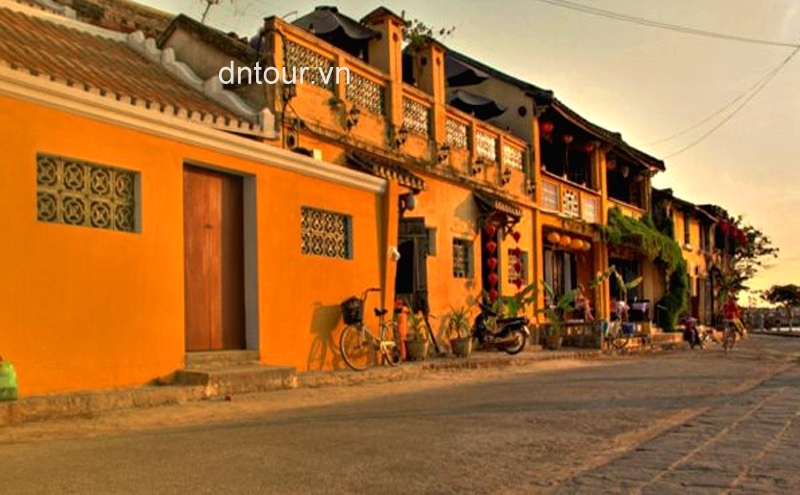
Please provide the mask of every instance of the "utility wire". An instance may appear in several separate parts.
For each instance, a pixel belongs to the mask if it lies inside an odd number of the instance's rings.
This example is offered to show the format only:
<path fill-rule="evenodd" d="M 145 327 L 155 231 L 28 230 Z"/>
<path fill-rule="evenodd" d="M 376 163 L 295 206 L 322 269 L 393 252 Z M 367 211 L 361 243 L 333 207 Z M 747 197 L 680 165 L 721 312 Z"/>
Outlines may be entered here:
<path fill-rule="evenodd" d="M 700 143 L 720 128 L 729 121 L 751 101 L 763 88 L 767 86 L 772 79 L 800 52 L 800 46 L 798 46 L 771 72 L 759 83 L 748 97 L 743 101 L 723 120 L 697 139 L 686 146 L 667 156 L 663 159 L 670 159 L 686 151 Z"/>
<path fill-rule="evenodd" d="M 741 42 L 773 46 L 796 48 L 800 48 L 799 44 L 778 41 L 759 39 L 708 31 L 679 25 L 666 23 L 601 9 L 566 0 L 537 0 L 539 2 L 589 14 L 661 29 L 671 30 L 688 34 Z"/>
<path fill-rule="evenodd" d="M 651 146 L 670 141 L 686 134 L 700 127 L 714 118 L 723 113 L 728 109 L 744 98 L 750 93 L 755 90 L 766 80 L 771 78 L 776 69 L 781 70 L 776 67 L 768 72 L 754 83 L 734 98 L 726 103 L 714 112 L 696 123 L 676 133 L 664 138 L 644 144 L 647 146 Z M 778 67 L 785 65 L 784 60 Z"/>

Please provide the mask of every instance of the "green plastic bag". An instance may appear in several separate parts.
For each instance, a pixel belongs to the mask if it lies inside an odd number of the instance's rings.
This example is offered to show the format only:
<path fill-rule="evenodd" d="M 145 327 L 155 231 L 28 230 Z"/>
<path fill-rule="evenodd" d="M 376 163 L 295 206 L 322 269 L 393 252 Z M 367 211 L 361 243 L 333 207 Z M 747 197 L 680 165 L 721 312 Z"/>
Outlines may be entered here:
<path fill-rule="evenodd" d="M 9 401 L 16 400 L 18 395 L 17 375 L 13 365 L 9 362 L 1 360 L 0 357 L 0 401 Z"/>

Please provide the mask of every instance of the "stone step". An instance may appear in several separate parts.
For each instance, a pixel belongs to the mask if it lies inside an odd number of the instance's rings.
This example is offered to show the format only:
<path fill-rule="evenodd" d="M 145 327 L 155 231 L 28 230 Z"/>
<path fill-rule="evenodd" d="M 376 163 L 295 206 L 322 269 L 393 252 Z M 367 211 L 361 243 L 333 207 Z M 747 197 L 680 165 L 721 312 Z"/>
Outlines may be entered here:
<path fill-rule="evenodd" d="M 258 363 L 260 356 L 259 351 L 255 350 L 223 350 L 219 351 L 193 352 L 185 354 L 185 367 L 187 370 L 220 368 Z"/>
<path fill-rule="evenodd" d="M 291 367 L 268 366 L 255 363 L 253 364 L 242 364 L 225 367 L 216 367 L 204 369 L 188 369 L 176 371 L 174 378 L 174 383 L 188 386 L 202 386 L 204 390 L 203 394 L 206 398 L 283 389 L 295 388 L 297 384 L 297 378 L 295 369 Z"/>

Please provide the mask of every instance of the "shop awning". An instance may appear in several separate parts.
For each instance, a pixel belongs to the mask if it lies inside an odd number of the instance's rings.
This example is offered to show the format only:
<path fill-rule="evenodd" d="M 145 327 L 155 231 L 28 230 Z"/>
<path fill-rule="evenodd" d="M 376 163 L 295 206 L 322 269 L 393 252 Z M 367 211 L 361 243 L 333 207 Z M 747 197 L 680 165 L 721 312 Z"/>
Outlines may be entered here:
<path fill-rule="evenodd" d="M 395 180 L 402 186 L 408 187 L 415 192 L 419 192 L 425 189 L 425 184 L 424 180 L 404 168 L 399 163 L 386 158 L 361 152 L 351 152 L 346 155 L 347 161 L 362 170 L 376 176 L 389 180 Z"/>
<path fill-rule="evenodd" d="M 481 120 L 487 120 L 498 116 L 502 114 L 506 111 L 506 107 L 500 105 L 491 99 L 462 90 L 456 90 L 452 92 L 449 103 L 460 110 L 474 115 Z"/>
<path fill-rule="evenodd" d="M 485 214 L 502 213 L 512 217 L 514 223 L 518 222 L 522 216 L 522 209 L 518 206 L 496 194 L 486 191 L 474 191 L 473 195 L 480 210 Z"/>

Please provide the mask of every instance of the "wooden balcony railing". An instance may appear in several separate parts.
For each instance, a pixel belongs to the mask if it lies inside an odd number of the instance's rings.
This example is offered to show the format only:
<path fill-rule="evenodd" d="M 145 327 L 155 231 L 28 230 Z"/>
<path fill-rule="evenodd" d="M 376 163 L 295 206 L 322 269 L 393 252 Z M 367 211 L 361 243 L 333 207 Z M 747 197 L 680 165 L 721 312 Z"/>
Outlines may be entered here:
<path fill-rule="evenodd" d="M 547 210 L 571 217 L 578 218 L 590 223 L 596 223 L 601 221 L 600 212 L 600 195 L 596 192 L 567 182 L 550 174 L 543 173 L 542 188 L 542 207 Z"/>
<path fill-rule="evenodd" d="M 640 219 L 646 214 L 645 210 L 636 206 L 617 200 L 613 198 L 609 198 L 608 204 L 608 208 L 612 208 L 616 207 L 620 209 L 624 216 Z"/>

